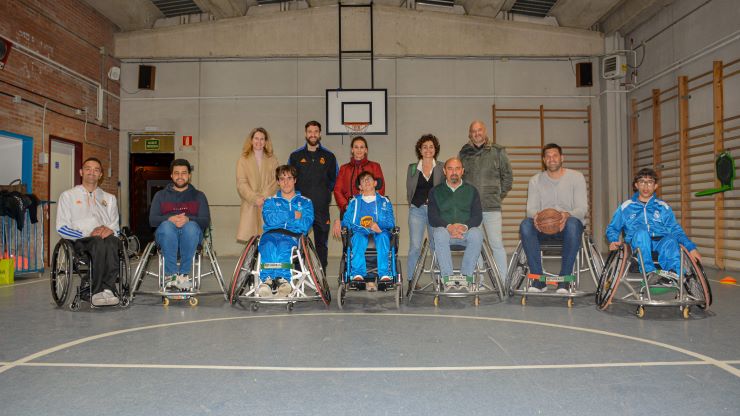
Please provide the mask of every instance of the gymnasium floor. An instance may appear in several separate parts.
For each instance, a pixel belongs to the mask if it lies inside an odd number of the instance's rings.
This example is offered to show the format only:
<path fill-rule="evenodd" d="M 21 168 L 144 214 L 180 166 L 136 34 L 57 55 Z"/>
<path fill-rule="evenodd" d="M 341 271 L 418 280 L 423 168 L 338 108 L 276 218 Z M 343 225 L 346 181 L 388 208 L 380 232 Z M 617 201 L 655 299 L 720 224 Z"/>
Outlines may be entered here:
<path fill-rule="evenodd" d="M 606 312 L 597 311 L 591 298 L 579 299 L 571 310 L 560 300 L 530 298 L 524 308 L 516 298 L 502 302 L 486 297 L 478 308 L 466 299 L 444 299 L 434 308 L 431 298 L 415 297 L 412 305 L 396 310 L 391 293 L 349 293 L 343 312 L 314 303 L 298 304 L 290 314 L 280 306 L 262 306 L 258 312 L 228 305 L 220 296 L 202 297 L 197 308 L 178 301 L 165 308 L 158 297 L 138 296 L 131 308 L 83 309 L 75 313 L 53 307 L 47 278 L 18 278 L 15 285 L 0 287 L 0 415 L 105 415 L 360 414 L 417 415 L 440 414 L 577 415 L 596 413 L 603 415 L 739 415 L 740 406 L 740 286 L 720 285 L 717 280 L 728 274 L 709 270 L 715 302 L 708 314 L 694 308 L 688 321 L 681 318 L 678 309 L 648 309 L 645 319 L 635 318 L 634 308 L 616 304 Z M 220 258 L 228 283 L 236 258 Z M 330 260 L 329 272 L 337 270 L 337 258 Z M 217 288 L 211 279 L 205 289 Z"/>

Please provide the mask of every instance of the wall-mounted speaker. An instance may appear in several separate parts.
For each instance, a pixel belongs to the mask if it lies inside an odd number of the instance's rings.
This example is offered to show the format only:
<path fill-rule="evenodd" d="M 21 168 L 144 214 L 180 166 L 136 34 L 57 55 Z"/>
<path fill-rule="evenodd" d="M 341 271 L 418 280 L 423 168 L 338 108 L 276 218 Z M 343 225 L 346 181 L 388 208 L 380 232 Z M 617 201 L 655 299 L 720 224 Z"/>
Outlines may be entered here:
<path fill-rule="evenodd" d="M 12 43 L 4 38 L 0 38 L 0 69 L 3 69 L 7 61 L 11 51 Z"/>
<path fill-rule="evenodd" d="M 589 87 L 593 86 L 592 62 L 582 62 L 576 64 L 576 87 Z"/>
<path fill-rule="evenodd" d="M 142 89 L 155 90 L 155 83 L 156 67 L 149 65 L 139 65 L 139 69 L 138 88 Z"/>

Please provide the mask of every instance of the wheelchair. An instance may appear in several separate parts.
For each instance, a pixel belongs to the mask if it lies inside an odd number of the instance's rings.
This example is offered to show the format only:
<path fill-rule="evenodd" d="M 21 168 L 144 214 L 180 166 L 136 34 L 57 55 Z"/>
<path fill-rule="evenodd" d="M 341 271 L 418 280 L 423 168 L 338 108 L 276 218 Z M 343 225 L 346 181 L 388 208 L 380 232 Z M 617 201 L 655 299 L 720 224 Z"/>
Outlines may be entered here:
<path fill-rule="evenodd" d="M 429 239 L 425 238 L 422 244 L 421 251 L 406 294 L 406 302 L 409 306 L 414 295 L 420 295 L 433 296 L 434 306 L 438 306 L 440 297 L 453 298 L 463 298 L 472 297 L 474 306 L 480 305 L 480 296 L 489 295 L 496 295 L 500 300 L 504 300 L 507 295 L 497 266 L 487 238 L 483 240 L 481 255 L 474 272 L 474 282 L 462 281 L 463 276 L 454 276 L 460 278 L 459 287 L 464 287 L 468 290 L 464 292 L 446 291 L 439 269 L 435 253 L 430 247 Z M 450 246 L 453 257 L 456 255 L 461 256 L 466 247 L 457 245 Z M 426 268 L 427 257 L 431 257 L 430 267 Z M 453 269 L 453 272 L 459 274 L 459 269 Z"/>
<path fill-rule="evenodd" d="M 119 236 L 118 252 L 119 266 L 119 275 L 116 281 L 116 286 L 113 290 L 119 301 L 117 305 L 94 306 L 91 301 L 93 293 L 91 293 L 92 260 L 88 255 L 76 252 L 73 240 L 61 239 L 55 246 L 53 250 L 51 265 L 50 282 L 52 298 L 58 308 L 62 308 L 66 305 L 73 311 L 79 311 L 82 301 L 90 303 L 91 308 L 110 306 L 119 306 L 125 308 L 129 306 L 131 300 L 130 285 L 130 268 L 128 252 L 128 241 L 124 236 Z"/>
<path fill-rule="evenodd" d="M 155 241 L 148 243 L 141 255 L 133 276 L 132 293 L 132 299 L 138 293 L 161 296 L 163 306 L 168 306 L 172 300 L 179 300 L 188 301 L 190 306 L 196 306 L 199 302 L 198 296 L 205 295 L 221 294 L 227 300 L 223 277 L 212 242 L 212 235 L 209 227 L 204 234 L 203 239 L 197 248 L 193 258 L 191 274 L 192 284 L 190 289 L 179 289 L 167 286 L 166 281 L 164 257 Z M 201 282 L 203 278 L 213 275 L 221 289 L 221 292 L 213 291 L 207 292 L 201 290 Z M 140 290 L 143 281 L 146 276 L 156 277 L 158 281 L 158 290 L 146 292 Z M 157 258 L 158 266 L 156 272 L 150 270 L 150 261 L 153 257 Z M 208 258 L 209 271 L 203 271 L 203 256 Z"/>
<path fill-rule="evenodd" d="M 378 291 L 394 291 L 396 308 L 400 308 L 401 301 L 403 297 L 403 282 L 400 261 L 397 256 L 398 248 L 398 240 L 400 228 L 396 226 L 391 231 L 389 257 L 389 265 L 391 273 L 391 280 L 383 281 L 379 281 L 377 266 L 377 252 L 375 248 L 374 238 L 369 240 L 365 254 L 367 269 L 367 274 L 363 280 L 354 280 L 350 273 L 350 264 L 352 256 L 351 246 L 352 230 L 345 227 L 342 228 L 341 235 L 343 247 L 342 256 L 339 268 L 337 292 L 335 296 L 338 308 L 341 310 L 345 302 L 346 294 L 352 290 L 360 290 L 364 289 L 368 279 L 376 283 Z"/>
<path fill-rule="evenodd" d="M 604 261 L 591 236 L 584 232 L 581 237 L 581 246 L 575 260 L 572 279 L 565 278 L 568 283 L 568 294 L 529 291 L 533 280 L 528 278 L 529 270 L 526 255 L 520 240 L 509 263 L 509 270 L 506 282 L 510 296 L 521 295 L 521 305 L 526 305 L 528 296 L 536 296 L 556 298 L 567 298 L 567 308 L 573 307 L 575 298 L 593 296 L 596 291 L 585 291 L 580 288 L 581 273 L 588 271 L 593 281 L 595 289 L 604 266 Z M 557 274 L 548 272 L 545 268 L 543 260 L 552 259 L 561 259 L 562 247 L 562 241 L 556 240 L 544 240 L 541 244 L 541 257 L 543 261 L 543 275 L 546 284 L 558 283 L 565 280 Z"/>
<path fill-rule="evenodd" d="M 233 305 L 238 304 L 242 305 L 242 301 L 248 302 L 251 306 L 252 311 L 258 311 L 261 304 L 284 304 L 288 311 L 292 311 L 297 302 L 320 301 L 328 307 L 331 301 L 331 296 L 328 284 L 314 245 L 311 239 L 304 235 L 298 235 L 285 230 L 274 230 L 271 232 L 281 232 L 298 238 L 297 245 L 291 248 L 290 272 L 291 276 L 289 280 L 291 291 L 286 297 L 273 296 L 269 297 L 260 297 L 257 292 L 261 283 L 260 274 L 262 270 L 273 268 L 277 265 L 262 262 L 258 247 L 261 236 L 257 235 L 250 238 L 237 262 L 232 280 L 228 290 L 228 301 Z"/>
<path fill-rule="evenodd" d="M 637 306 L 635 313 L 640 319 L 645 316 L 645 307 L 677 307 L 684 319 L 688 319 L 690 315 L 690 308 L 696 306 L 706 311 L 712 304 L 712 295 L 710 286 L 700 262 L 691 258 L 687 249 L 682 244 L 680 248 L 681 258 L 678 280 L 667 286 L 650 285 L 643 266 L 645 260 L 639 248 L 633 253 L 629 244 L 623 242 L 617 250 L 610 252 L 599 280 L 596 295 L 596 304 L 600 310 L 605 310 L 613 303 L 623 303 Z M 649 260 L 653 262 L 652 253 Z M 635 270 L 636 265 L 640 268 Z"/>

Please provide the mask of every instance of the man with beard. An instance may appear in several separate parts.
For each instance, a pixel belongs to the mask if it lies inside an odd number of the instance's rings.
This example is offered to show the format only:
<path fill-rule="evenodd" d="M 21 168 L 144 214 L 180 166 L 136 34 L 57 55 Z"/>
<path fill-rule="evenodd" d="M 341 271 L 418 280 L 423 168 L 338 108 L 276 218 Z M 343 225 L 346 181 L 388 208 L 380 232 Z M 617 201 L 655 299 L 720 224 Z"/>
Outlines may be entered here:
<path fill-rule="evenodd" d="M 580 172 L 562 167 L 564 158 L 560 145 L 551 143 L 544 146 L 541 154 L 546 170 L 535 175 L 529 180 L 526 212 L 527 216 L 520 225 L 520 239 L 527 258 L 532 285 L 528 290 L 542 292 L 547 291 L 547 284 L 541 279 L 543 272 L 541 258 L 540 242 L 544 240 L 558 240 L 563 242 L 560 276 L 572 276 L 574 263 L 581 244 L 581 238 L 584 228 L 583 224 L 588 209 L 587 190 L 584 176 Z M 561 216 L 558 232 L 550 235 L 543 233 L 538 226 L 538 217 L 542 211 L 549 208 L 557 210 Z M 562 279 L 558 284 L 557 293 L 568 294 L 568 279 Z"/>
<path fill-rule="evenodd" d="M 174 286 L 179 289 L 188 289 L 192 287 L 192 282 L 189 274 L 192 268 L 192 260 L 198 245 L 203 237 L 203 233 L 210 223 L 210 215 L 208 202 L 205 195 L 190 184 L 192 167 L 186 159 L 176 159 L 170 165 L 172 183 L 168 184 L 166 188 L 157 192 L 153 198 L 149 218 L 151 227 L 156 227 L 155 237 L 164 258 L 164 267 L 166 283 L 165 287 Z M 180 255 L 180 265 L 177 264 L 178 250 Z"/>
<path fill-rule="evenodd" d="M 460 158 L 449 158 L 444 165 L 444 173 L 447 181 L 436 186 L 430 191 L 428 201 L 428 217 L 433 236 L 435 253 L 446 290 L 457 288 L 463 291 L 467 291 L 469 286 L 474 283 L 474 274 L 476 263 L 480 255 L 483 241 L 483 232 L 480 227 L 482 220 L 482 209 L 480 197 L 476 188 L 462 179 L 464 171 Z M 465 246 L 460 272 L 465 279 L 466 285 L 460 285 L 460 279 L 453 278 L 453 268 L 450 245 L 458 245 Z"/>
<path fill-rule="evenodd" d="M 324 270 L 327 268 L 328 246 L 328 241 L 330 225 L 329 208 L 334 187 L 338 173 L 338 166 L 334 154 L 320 144 L 321 136 L 321 124 L 317 121 L 310 121 L 305 124 L 305 135 L 306 145 L 296 150 L 290 155 L 288 164 L 295 167 L 297 171 L 297 179 L 296 188 L 303 196 L 308 198 L 312 201 L 314 209 L 314 219 L 313 226 L 314 240 L 318 257 Z"/>

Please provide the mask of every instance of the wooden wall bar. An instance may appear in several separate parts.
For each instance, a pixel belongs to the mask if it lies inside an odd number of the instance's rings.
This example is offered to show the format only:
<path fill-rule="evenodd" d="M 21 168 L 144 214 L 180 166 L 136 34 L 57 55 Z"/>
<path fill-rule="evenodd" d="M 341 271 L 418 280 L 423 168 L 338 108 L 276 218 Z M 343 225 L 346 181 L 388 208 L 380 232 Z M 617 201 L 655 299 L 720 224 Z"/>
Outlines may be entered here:
<path fill-rule="evenodd" d="M 634 97 L 630 100 L 630 136 L 632 172 L 645 167 L 652 167 L 658 171 L 661 181 L 659 196 L 670 204 L 688 235 L 697 244 L 705 262 L 716 267 L 736 270 L 740 269 L 740 192 L 734 190 L 708 197 L 696 197 L 695 192 L 720 186 L 715 174 L 714 160 L 718 154 L 725 150 L 730 151 L 737 161 L 740 151 L 740 111 L 735 95 L 731 101 L 733 108 L 725 108 L 724 89 L 738 91 L 738 78 L 728 81 L 740 73 L 740 58 L 727 63 L 715 60 L 712 70 L 694 76 L 682 75 L 677 77 L 676 84 L 663 90 L 653 89 L 648 96 Z M 640 137 L 640 131 L 650 131 L 651 137 Z M 639 119 L 641 114 L 648 117 L 643 120 Z M 697 98 L 692 103 L 692 95 Z"/>

